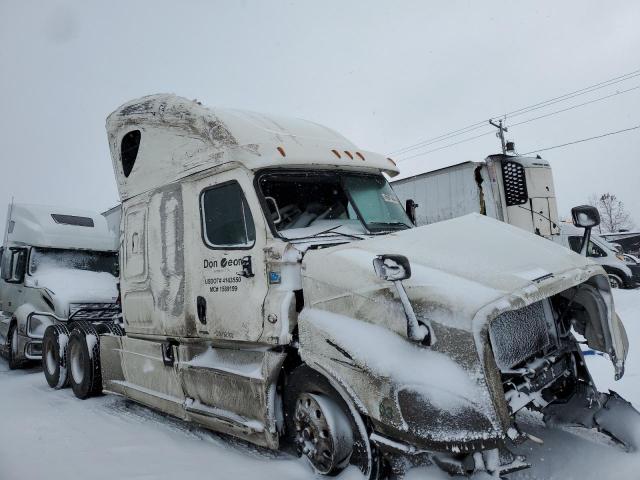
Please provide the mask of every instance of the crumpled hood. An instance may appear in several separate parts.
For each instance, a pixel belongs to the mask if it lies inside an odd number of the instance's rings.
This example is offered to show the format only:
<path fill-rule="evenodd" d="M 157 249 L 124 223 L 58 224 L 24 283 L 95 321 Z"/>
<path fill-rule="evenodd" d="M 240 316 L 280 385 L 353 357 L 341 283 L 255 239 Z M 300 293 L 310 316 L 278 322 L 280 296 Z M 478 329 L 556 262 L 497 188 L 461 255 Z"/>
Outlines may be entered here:
<path fill-rule="evenodd" d="M 459 327 L 470 328 L 470 323 L 477 312 L 485 306 L 511 294 L 525 292 L 535 296 L 537 290 L 561 283 L 563 290 L 584 281 L 598 269 L 592 262 L 564 247 L 515 227 L 478 214 L 471 215 L 335 247 L 307 252 L 303 260 L 305 303 L 311 307 L 337 311 L 345 308 L 344 301 L 339 308 L 333 307 L 340 298 L 351 297 L 348 303 L 358 310 L 358 298 L 372 300 L 382 288 L 390 291 L 391 284 L 380 279 L 375 274 L 372 263 L 374 256 L 382 254 L 397 254 L 406 256 L 411 262 L 412 277 L 403 282 L 410 299 L 419 305 L 427 300 L 431 306 L 438 305 L 448 312 L 454 312 Z M 450 323 L 451 319 L 442 318 L 443 323 Z M 549 296 L 540 292 L 540 298 Z"/>
<path fill-rule="evenodd" d="M 70 303 L 114 303 L 117 299 L 117 278 L 106 272 L 96 272 L 74 269 L 50 268 L 38 272 L 32 277 L 31 282 L 34 287 L 48 290 L 57 310 L 64 315 L 68 314 L 67 310 Z"/>

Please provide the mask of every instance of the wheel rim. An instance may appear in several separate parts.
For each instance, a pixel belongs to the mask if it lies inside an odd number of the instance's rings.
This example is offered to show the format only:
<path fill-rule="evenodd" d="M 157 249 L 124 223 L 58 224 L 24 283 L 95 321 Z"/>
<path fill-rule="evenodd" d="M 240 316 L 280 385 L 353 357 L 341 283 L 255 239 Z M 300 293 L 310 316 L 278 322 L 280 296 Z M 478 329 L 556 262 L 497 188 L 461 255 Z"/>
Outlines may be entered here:
<path fill-rule="evenodd" d="M 300 453 L 306 457 L 317 472 L 322 474 L 326 474 L 346 465 L 351 454 L 353 442 L 353 436 L 349 421 L 338 406 L 328 398 L 318 395 L 303 393 L 297 399 L 294 419 L 295 431 L 295 442 Z"/>
<path fill-rule="evenodd" d="M 46 357 L 46 366 L 47 370 L 50 375 L 54 375 L 56 371 L 57 363 L 52 348 L 48 348 L 47 350 Z"/>
<path fill-rule="evenodd" d="M 620 288 L 620 282 L 617 277 L 611 276 L 609 277 L 609 281 L 611 288 Z"/>
<path fill-rule="evenodd" d="M 80 347 L 75 341 L 71 349 L 71 370 L 73 381 L 77 384 L 81 384 L 83 381 L 85 372 L 84 367 L 82 360 L 82 354 L 80 350 Z"/>

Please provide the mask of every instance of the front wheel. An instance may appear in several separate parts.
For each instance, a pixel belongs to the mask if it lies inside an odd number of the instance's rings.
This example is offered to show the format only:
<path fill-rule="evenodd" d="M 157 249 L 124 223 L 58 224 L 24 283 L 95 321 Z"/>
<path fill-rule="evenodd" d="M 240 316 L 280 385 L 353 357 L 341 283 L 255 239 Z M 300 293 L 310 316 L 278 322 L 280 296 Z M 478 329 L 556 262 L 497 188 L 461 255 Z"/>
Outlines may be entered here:
<path fill-rule="evenodd" d="M 300 456 L 305 456 L 316 473 L 334 477 L 350 464 L 355 466 L 370 480 L 377 480 L 384 477 L 384 463 L 375 446 L 369 442 L 369 435 L 362 418 L 355 408 L 351 408 L 325 377 L 303 364 L 297 368 L 287 377 L 284 393 L 284 407 L 286 436 L 289 443 L 293 445 Z"/>
<path fill-rule="evenodd" d="M 7 342 L 8 362 L 10 370 L 14 370 L 20 368 L 22 365 L 24 363 L 17 359 L 18 355 L 18 332 L 17 325 L 18 324 L 14 323 L 10 326 L 7 337 Z"/>
<path fill-rule="evenodd" d="M 611 288 L 622 288 L 624 287 L 624 283 L 622 279 L 622 278 L 617 275 L 613 274 L 608 274 L 609 281 Z"/>

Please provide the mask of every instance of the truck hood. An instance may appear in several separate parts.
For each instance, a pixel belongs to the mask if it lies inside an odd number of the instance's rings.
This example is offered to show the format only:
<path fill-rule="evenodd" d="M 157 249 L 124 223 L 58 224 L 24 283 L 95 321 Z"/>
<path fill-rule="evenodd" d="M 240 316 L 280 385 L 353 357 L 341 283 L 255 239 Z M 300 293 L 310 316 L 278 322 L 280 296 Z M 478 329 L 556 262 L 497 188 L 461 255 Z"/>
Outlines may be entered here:
<path fill-rule="evenodd" d="M 546 239 L 531 234 L 523 230 L 478 214 L 472 214 L 463 217 L 398 232 L 379 237 L 325 249 L 307 252 L 303 260 L 303 277 L 305 281 L 305 304 L 317 308 L 334 298 L 339 292 L 372 298 L 374 293 L 381 289 L 389 289 L 390 283 L 382 281 L 375 274 L 372 263 L 375 256 L 382 254 L 395 254 L 407 256 L 411 264 L 411 277 L 403 282 L 411 300 L 420 303 L 427 297 L 434 303 L 449 307 L 458 313 L 459 327 L 470 327 L 469 323 L 476 313 L 489 304 L 509 295 L 547 297 L 541 292 L 561 283 L 563 290 L 582 282 L 599 270 L 597 266 L 587 259 Z"/>
<path fill-rule="evenodd" d="M 592 330 L 602 334 L 585 337 L 590 347 L 610 354 L 618 375 L 622 374 L 628 347 L 626 332 L 615 311 L 605 272 L 600 266 L 560 245 L 512 226 L 478 214 L 471 215 L 339 246 L 307 252 L 303 259 L 303 283 L 306 306 L 385 326 L 401 335 L 406 335 L 406 318 L 392 284 L 377 277 L 373 267 L 373 257 L 383 254 L 405 255 L 411 263 L 411 278 L 402 281 L 416 314 L 435 324 L 436 330 L 459 329 L 475 335 L 478 348 L 482 350 L 485 329 L 489 321 L 505 311 L 518 309 L 569 289 L 594 277 L 607 308 L 591 318 Z"/>
<path fill-rule="evenodd" d="M 117 299 L 117 279 L 113 275 L 103 272 L 96 272 L 74 269 L 52 268 L 37 272 L 30 280 L 30 286 L 47 290 L 56 307 L 56 311 L 64 315 L 68 314 L 69 303 L 114 303 Z"/>

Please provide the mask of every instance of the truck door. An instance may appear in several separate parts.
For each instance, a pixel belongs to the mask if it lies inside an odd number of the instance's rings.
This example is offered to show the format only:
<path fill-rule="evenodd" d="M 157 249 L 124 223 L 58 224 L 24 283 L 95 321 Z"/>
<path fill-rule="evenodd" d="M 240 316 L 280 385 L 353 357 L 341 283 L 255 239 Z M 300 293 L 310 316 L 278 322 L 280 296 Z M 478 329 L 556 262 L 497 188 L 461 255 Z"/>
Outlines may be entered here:
<path fill-rule="evenodd" d="M 255 342 L 260 338 L 263 328 L 263 305 L 267 290 L 267 283 L 264 254 L 266 239 L 266 227 L 250 176 L 240 171 L 232 171 L 198 181 L 195 188 L 198 195 L 200 223 L 199 228 L 201 237 L 198 248 L 199 280 L 194 289 L 199 333 L 201 337 L 216 340 L 238 342 Z"/>

